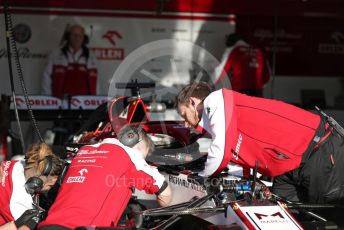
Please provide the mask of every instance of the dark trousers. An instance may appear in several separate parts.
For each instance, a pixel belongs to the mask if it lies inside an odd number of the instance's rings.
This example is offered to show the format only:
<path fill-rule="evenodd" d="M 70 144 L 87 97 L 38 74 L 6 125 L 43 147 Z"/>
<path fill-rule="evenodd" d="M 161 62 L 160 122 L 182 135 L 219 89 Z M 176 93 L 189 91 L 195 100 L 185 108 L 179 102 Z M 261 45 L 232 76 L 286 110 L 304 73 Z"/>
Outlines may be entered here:
<path fill-rule="evenodd" d="M 321 144 L 320 144 L 318 149 L 312 152 L 308 159 L 297 169 L 293 170 L 275 178 L 273 186 L 273 193 L 274 193 L 291 201 L 295 201 L 315 203 L 329 203 L 344 204 L 344 138 L 340 137 L 336 132 L 332 132 L 326 140 Z"/>

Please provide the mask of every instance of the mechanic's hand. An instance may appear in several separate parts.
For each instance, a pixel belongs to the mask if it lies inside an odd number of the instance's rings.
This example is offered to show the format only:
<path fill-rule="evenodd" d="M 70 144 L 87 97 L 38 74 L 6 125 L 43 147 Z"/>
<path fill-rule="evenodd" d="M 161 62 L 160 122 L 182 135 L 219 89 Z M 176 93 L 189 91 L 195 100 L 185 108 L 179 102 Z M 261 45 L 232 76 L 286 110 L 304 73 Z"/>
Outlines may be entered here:
<path fill-rule="evenodd" d="M 43 213 L 40 211 L 36 209 L 28 209 L 30 210 L 26 210 L 15 222 L 15 224 L 17 227 L 18 228 L 24 225 L 31 229 L 31 230 L 35 229 L 38 224 L 42 219 L 43 217 Z"/>
<path fill-rule="evenodd" d="M 192 183 L 196 184 L 201 185 L 203 186 L 205 181 L 206 181 L 207 178 L 205 177 L 203 177 L 199 175 L 196 173 L 191 173 L 193 174 L 189 174 L 187 177 L 187 181 L 190 183 Z"/>

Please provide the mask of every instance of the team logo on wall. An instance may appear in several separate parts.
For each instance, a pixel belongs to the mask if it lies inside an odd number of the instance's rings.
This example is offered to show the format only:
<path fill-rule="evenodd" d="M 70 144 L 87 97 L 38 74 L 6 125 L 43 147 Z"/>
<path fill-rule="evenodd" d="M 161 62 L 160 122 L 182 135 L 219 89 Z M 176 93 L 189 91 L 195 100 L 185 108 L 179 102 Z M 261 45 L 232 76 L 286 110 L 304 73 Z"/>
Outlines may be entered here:
<path fill-rule="evenodd" d="M 21 23 L 16 25 L 15 25 L 12 31 L 12 34 L 13 38 L 17 43 L 22 44 L 26 43 L 31 39 L 32 33 L 31 29 L 28 25 Z M 25 46 L 23 47 L 18 47 L 18 54 L 19 58 L 28 59 L 46 59 L 47 54 L 45 53 L 40 53 L 32 52 L 30 48 Z M 8 58 L 7 49 L 5 48 L 1 48 L 0 51 L 0 58 Z"/>
<path fill-rule="evenodd" d="M 30 40 L 32 33 L 31 34 L 31 29 L 28 25 L 24 24 L 17 24 L 13 29 L 13 36 L 16 42 L 17 42 L 22 44 L 28 42 Z"/>
<path fill-rule="evenodd" d="M 110 30 L 112 31 L 108 31 L 101 37 L 107 40 L 114 46 L 116 45 L 116 41 L 117 39 L 121 39 L 123 38 L 121 34 L 119 32 L 115 31 L 114 31 Z"/>
<path fill-rule="evenodd" d="M 91 49 L 95 54 L 98 60 L 123 60 L 124 58 L 124 48 L 117 48 L 110 47 L 112 48 L 91 48 Z M 117 41 L 123 39 L 123 36 L 117 31 L 112 30 L 108 30 L 107 32 L 102 35 L 102 39 L 106 40 L 106 43 L 112 45 L 110 46 L 115 46 L 117 45 Z"/>
<path fill-rule="evenodd" d="M 324 54 L 344 54 L 344 33 L 343 33 L 339 31 L 335 31 L 330 35 L 330 39 L 329 42 L 322 42 L 318 44 L 318 52 Z"/>

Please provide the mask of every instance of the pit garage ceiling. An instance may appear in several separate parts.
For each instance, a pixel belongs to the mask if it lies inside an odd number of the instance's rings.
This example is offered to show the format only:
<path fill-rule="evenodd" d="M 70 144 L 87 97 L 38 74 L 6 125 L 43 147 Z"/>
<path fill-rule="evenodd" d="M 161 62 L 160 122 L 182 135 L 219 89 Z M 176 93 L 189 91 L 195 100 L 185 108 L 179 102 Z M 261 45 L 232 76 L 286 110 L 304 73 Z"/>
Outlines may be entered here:
<path fill-rule="evenodd" d="M 252 0 L 135 0 L 117 1 L 99 0 L 95 1 L 91 0 L 34 0 L 30 1 L 24 0 L 8 0 L 11 6 L 32 7 L 50 7 L 96 9 L 142 11 L 151 11 L 160 13 L 165 11 L 174 12 L 195 12 L 224 14 L 253 15 L 266 15 L 264 16 L 274 15 L 278 6 L 280 16 L 317 16 L 321 17 L 325 16 L 330 17 L 344 17 L 344 0 L 266 0 L 262 1 Z M 4 0 L 1 0 L 0 3 L 3 4 Z"/>

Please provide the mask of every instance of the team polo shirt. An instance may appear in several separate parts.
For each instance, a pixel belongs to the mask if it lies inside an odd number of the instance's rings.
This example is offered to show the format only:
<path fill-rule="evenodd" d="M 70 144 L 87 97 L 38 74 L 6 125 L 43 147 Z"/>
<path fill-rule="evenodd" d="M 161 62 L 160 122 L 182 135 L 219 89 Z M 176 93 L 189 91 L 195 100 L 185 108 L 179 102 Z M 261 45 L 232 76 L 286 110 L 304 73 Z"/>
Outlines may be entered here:
<path fill-rule="evenodd" d="M 204 109 L 197 130 L 208 132 L 212 138 L 212 142 L 208 150 L 208 155 L 204 170 L 198 174 L 205 176 L 213 176 L 219 174 L 231 162 L 246 168 L 254 168 L 258 162 L 258 171 L 263 175 L 274 177 L 295 169 L 300 165 L 303 154 L 308 153 L 311 149 L 311 145 L 320 126 L 320 116 L 287 103 L 281 101 L 248 96 L 228 89 L 222 89 L 211 93 L 203 102 Z"/>
<path fill-rule="evenodd" d="M 166 188 L 167 184 L 164 177 L 160 174 L 156 168 L 148 165 L 139 151 L 122 145 L 117 139 L 109 138 L 98 144 L 85 146 L 81 148 L 72 161 L 56 199 L 49 211 L 46 220 L 42 222 L 40 226 L 53 225 L 60 225 L 65 227 L 74 228 L 78 226 L 112 226 L 116 224 L 121 216 L 132 194 L 132 189 L 135 188 L 142 190 L 150 194 L 158 194 Z"/>
<path fill-rule="evenodd" d="M 33 208 L 33 201 L 31 195 L 26 192 L 25 185 L 26 180 L 24 173 L 24 161 L 2 161 L 1 164 L 2 171 L 2 175 L 0 179 L 1 183 L 0 184 L 0 226 L 5 223 L 18 219 L 26 210 Z"/>

